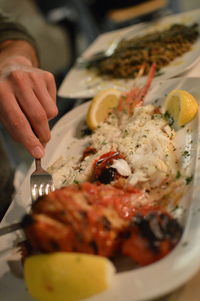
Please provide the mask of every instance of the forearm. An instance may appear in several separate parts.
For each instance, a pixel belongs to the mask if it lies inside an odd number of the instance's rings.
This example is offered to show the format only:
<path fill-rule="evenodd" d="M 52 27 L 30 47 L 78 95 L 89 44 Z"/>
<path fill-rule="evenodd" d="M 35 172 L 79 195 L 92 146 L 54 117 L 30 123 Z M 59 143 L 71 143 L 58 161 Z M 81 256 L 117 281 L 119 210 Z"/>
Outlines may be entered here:
<path fill-rule="evenodd" d="M 56 97 L 56 87 L 53 74 L 38 68 L 39 62 L 37 47 L 33 38 L 22 25 L 14 22 L 0 13 L 0 101 L 0 121 L 5 127 L 12 137 L 18 142 L 23 144 L 33 157 L 40 158 L 44 155 L 44 147 L 51 137 L 48 121 L 57 115 Z"/>
<path fill-rule="evenodd" d="M 30 66 L 37 67 L 39 66 L 39 62 L 37 54 L 35 48 L 28 42 L 24 40 L 6 40 L 8 41 L 1 42 L 0 45 L 0 72 L 5 68 L 12 64 L 22 64 Z"/>
<path fill-rule="evenodd" d="M 36 42 L 34 38 L 24 26 L 9 15 L 6 14 L 0 10 L 0 43 L 4 42 L 5 41 L 17 40 L 20 41 L 24 40 L 30 43 L 33 47 L 33 48 L 37 49 L 37 47 Z"/>

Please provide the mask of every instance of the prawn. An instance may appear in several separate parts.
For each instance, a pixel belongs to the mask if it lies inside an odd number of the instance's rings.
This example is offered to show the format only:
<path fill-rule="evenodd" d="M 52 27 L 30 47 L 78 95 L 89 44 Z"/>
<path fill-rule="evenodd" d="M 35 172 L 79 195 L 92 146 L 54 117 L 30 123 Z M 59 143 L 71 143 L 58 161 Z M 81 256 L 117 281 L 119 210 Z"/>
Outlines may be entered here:
<path fill-rule="evenodd" d="M 145 97 L 151 85 L 153 79 L 155 75 L 156 69 L 156 65 L 154 62 L 151 67 L 148 75 L 147 80 L 145 84 L 142 88 L 136 87 L 132 88 L 131 90 L 127 92 L 122 94 L 119 100 L 118 111 L 122 111 L 124 110 L 130 114 L 132 114 L 134 110 L 135 107 L 142 106 L 144 101 L 144 97 Z M 142 65 L 139 72 L 138 73 L 138 77 L 139 77 L 143 74 L 145 66 L 143 65 Z"/>

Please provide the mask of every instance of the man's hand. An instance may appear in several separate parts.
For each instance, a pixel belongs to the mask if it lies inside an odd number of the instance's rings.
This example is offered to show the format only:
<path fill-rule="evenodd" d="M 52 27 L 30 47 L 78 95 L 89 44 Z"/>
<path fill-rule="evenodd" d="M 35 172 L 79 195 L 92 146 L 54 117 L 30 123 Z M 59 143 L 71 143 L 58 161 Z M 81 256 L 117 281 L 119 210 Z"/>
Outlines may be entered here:
<path fill-rule="evenodd" d="M 21 54 L 8 56 L 4 55 L 4 59 L 2 61 L 0 52 L 0 120 L 8 131 L 14 140 L 24 145 L 31 155 L 36 158 L 41 158 L 44 154 L 44 147 L 50 139 L 50 131 L 48 121 L 56 116 L 58 111 L 56 104 L 56 87 L 53 75 L 36 67 L 33 67 L 33 62 L 29 58 Z M 26 43 L 23 40 L 22 43 Z"/>

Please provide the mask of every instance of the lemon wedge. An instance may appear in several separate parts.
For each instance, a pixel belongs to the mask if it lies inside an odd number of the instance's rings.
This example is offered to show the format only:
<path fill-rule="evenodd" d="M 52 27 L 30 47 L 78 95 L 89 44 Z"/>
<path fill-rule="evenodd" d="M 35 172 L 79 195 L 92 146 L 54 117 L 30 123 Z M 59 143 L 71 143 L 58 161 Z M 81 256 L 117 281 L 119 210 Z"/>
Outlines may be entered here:
<path fill-rule="evenodd" d="M 182 126 L 189 122 L 196 116 L 198 109 L 198 105 L 197 101 L 194 97 L 194 96 L 184 90 L 174 89 L 167 96 L 165 100 L 164 108 L 165 112 L 167 112 L 171 115 L 178 126 Z"/>
<path fill-rule="evenodd" d="M 59 252 L 50 254 L 32 255 L 26 259 L 24 265 L 24 276 L 26 285 L 31 296 L 37 300 L 42 301 L 75 301 L 92 296 L 105 290 L 111 285 L 111 281 L 115 270 L 113 265 L 107 258 L 99 256 L 77 253 L 72 253 Z"/>
<path fill-rule="evenodd" d="M 106 118 L 108 114 L 112 109 L 118 105 L 118 103 L 120 96 L 122 92 L 116 89 L 110 88 L 100 92 L 93 98 L 87 113 L 86 120 L 88 127 L 93 130 L 96 129 L 100 122 L 103 122 Z"/>

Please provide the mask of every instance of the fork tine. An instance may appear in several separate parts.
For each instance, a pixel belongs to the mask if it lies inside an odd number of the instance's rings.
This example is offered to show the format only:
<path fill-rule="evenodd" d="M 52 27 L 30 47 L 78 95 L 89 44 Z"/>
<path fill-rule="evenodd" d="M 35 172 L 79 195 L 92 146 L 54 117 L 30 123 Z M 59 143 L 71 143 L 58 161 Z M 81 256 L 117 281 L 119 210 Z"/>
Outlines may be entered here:
<path fill-rule="evenodd" d="M 38 190 L 39 196 L 43 196 L 45 193 L 45 187 L 43 183 L 42 182 L 39 186 Z"/>
<path fill-rule="evenodd" d="M 45 194 L 49 194 L 48 193 L 55 190 L 54 185 L 47 184 L 45 188 Z"/>
<path fill-rule="evenodd" d="M 38 189 L 36 184 L 31 185 L 32 187 L 31 186 L 31 191 L 32 201 L 35 201 L 38 197 L 39 196 L 38 193 Z"/>
<path fill-rule="evenodd" d="M 40 197 L 54 190 L 53 180 L 51 175 L 41 167 L 41 160 L 39 159 L 35 159 L 36 170 L 32 173 L 30 180 L 31 188 L 31 192 L 32 200 L 33 202 L 39 198 L 37 197 Z"/>

